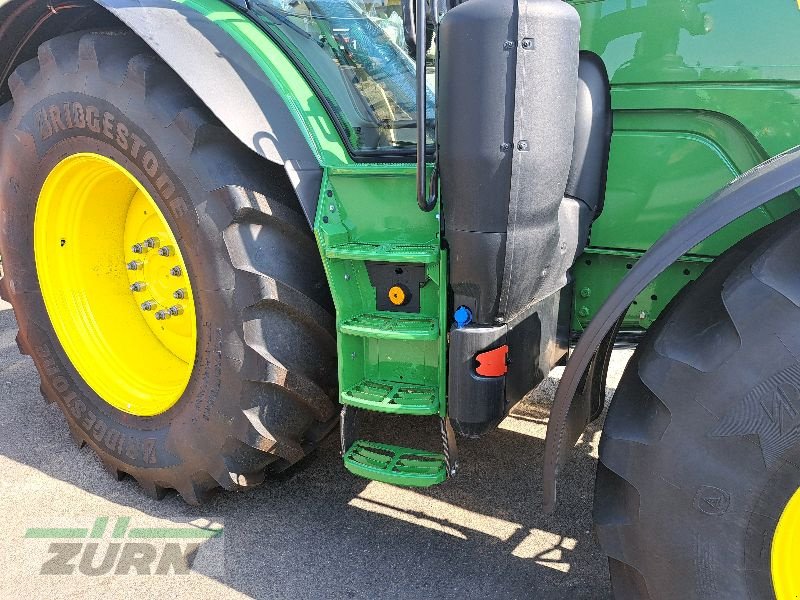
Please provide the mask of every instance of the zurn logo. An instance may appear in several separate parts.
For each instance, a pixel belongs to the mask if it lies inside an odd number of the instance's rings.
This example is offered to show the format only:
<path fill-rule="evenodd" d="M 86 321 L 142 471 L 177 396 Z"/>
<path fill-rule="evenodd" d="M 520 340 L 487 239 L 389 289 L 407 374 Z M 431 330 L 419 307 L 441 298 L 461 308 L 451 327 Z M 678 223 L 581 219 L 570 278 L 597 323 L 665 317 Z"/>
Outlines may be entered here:
<path fill-rule="evenodd" d="M 171 522 L 165 525 L 165 521 L 143 517 L 100 517 L 86 519 L 86 523 L 73 522 L 66 526 L 29 527 L 23 537 L 28 541 L 41 543 L 47 554 L 39 570 L 40 575 L 116 576 L 135 575 L 184 575 L 199 573 L 208 576 L 224 576 L 224 528 L 220 519 Z"/>

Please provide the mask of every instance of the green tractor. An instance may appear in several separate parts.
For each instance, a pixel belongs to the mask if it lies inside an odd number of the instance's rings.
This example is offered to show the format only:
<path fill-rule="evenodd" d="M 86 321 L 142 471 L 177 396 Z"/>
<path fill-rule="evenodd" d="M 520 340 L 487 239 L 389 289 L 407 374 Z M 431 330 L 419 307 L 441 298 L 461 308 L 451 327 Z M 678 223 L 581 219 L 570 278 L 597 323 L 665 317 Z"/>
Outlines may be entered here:
<path fill-rule="evenodd" d="M 131 476 L 154 498 L 174 489 L 189 503 L 201 503 L 214 489 L 247 489 L 298 463 L 339 425 L 344 468 L 359 476 L 395 485 L 424 487 L 442 483 L 458 471 L 457 440 L 487 434 L 558 365 L 567 365 L 552 407 L 542 474 L 543 511 L 556 509 L 556 480 L 581 432 L 602 413 L 609 357 L 619 334 L 640 340 L 608 411 L 597 475 L 594 518 L 617 598 L 792 599 L 800 595 L 800 271 L 800 195 L 800 37 L 800 8 L 794 0 L 141 0 L 6 0 L 0 3 L 0 246 L 5 271 L 0 293 L 13 306 L 19 326 L 18 346 L 38 367 L 43 395 L 61 409 L 78 444 L 91 446 L 113 477 Z M 369 411 L 398 420 L 397 440 L 372 439 L 358 417 Z M 410 426 L 431 430 L 433 446 L 423 449 L 402 447 Z"/>

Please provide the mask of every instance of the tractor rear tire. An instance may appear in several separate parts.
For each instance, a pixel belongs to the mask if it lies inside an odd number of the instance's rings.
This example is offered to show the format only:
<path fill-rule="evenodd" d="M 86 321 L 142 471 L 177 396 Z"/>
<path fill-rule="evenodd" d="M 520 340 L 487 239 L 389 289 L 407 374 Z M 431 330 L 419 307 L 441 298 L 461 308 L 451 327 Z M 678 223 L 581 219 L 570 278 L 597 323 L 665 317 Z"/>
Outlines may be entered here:
<path fill-rule="evenodd" d="M 672 302 L 635 351 L 610 406 L 601 443 L 595 494 L 594 517 L 598 539 L 608 558 L 615 599 L 794 599 L 800 591 L 800 540 L 800 363 L 800 270 L 797 265 L 800 242 L 798 218 L 793 215 L 734 246 Z"/>
<path fill-rule="evenodd" d="M 315 240 L 282 167 L 265 161 L 238 142 L 143 41 L 127 31 L 85 31 L 55 38 L 40 46 L 37 58 L 21 65 L 9 80 L 13 100 L 0 109 L 0 246 L 5 272 L 0 295 L 12 304 L 19 326 L 18 347 L 32 357 L 41 377 L 43 395 L 62 410 L 75 440 L 91 447 L 114 478 L 132 475 L 149 495 L 159 498 L 173 488 L 190 504 L 202 503 L 214 489 L 240 490 L 261 483 L 266 474 L 283 470 L 304 458 L 335 426 L 337 379 L 335 333 L 330 295 Z M 196 318 L 196 347 L 189 348 L 186 386 L 164 410 L 140 411 L 120 409 L 119 399 L 101 395 L 82 375 L 58 334 L 47 301 L 37 269 L 35 235 L 37 209 L 50 174 L 69 157 L 82 157 L 129 175 L 161 213 L 181 252 L 193 295 Z M 100 377 L 113 366 L 90 356 L 79 356 Z M 108 265 L 109 275 L 128 277 L 125 263 Z M 74 295 L 91 297 L 95 289 L 77 289 Z M 108 248 L 109 256 L 121 256 L 122 248 Z M 136 349 L 138 341 L 131 326 L 130 345 Z M 154 361 L 153 373 L 167 367 Z M 143 313 L 136 318 L 152 319 L 152 313 Z M 56 193 L 54 202 L 69 202 Z"/>

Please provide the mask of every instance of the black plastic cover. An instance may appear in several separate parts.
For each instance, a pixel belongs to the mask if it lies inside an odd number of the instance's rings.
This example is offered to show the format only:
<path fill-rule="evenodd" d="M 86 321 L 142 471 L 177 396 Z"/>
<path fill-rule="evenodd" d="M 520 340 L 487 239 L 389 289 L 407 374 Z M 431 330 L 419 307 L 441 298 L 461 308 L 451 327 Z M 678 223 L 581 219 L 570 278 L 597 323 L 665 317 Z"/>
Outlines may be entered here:
<path fill-rule="evenodd" d="M 576 105 L 580 26 L 579 15 L 571 5 L 559 0 L 519 0 L 519 35 L 514 120 L 516 149 L 513 163 L 506 257 L 499 312 L 508 324 L 526 316 L 536 303 L 564 287 L 567 282 L 567 273 L 574 261 L 574 251 L 564 238 L 559 217 L 572 157 Z M 564 232 L 574 237 L 573 230 Z"/>
<path fill-rule="evenodd" d="M 534 311 L 512 328 L 505 325 L 452 328 L 449 335 L 450 347 L 448 382 L 448 414 L 457 433 L 470 437 L 478 437 L 492 430 L 520 400 L 545 379 L 551 370 L 568 351 L 569 331 L 559 331 L 562 311 L 567 316 L 571 296 L 566 293 L 552 295 L 537 304 Z M 509 345 L 508 372 L 503 377 L 482 377 L 476 373 L 476 356 L 504 345 Z"/>
<path fill-rule="evenodd" d="M 450 332 L 450 367 L 448 377 L 448 415 L 456 432 L 467 437 L 477 437 L 494 428 L 505 416 L 505 397 L 506 377 L 482 377 L 475 372 L 475 356 L 480 353 L 506 345 L 507 326 L 503 325 L 496 327 L 471 327 L 460 329 L 454 327 Z"/>
<path fill-rule="evenodd" d="M 516 4 L 515 0 L 471 0 L 450 10 L 442 19 L 439 30 L 438 103 L 437 128 L 441 185 L 447 230 L 472 232 L 505 233 L 508 228 L 508 206 L 510 193 L 513 153 L 517 31 Z"/>
<path fill-rule="evenodd" d="M 498 313 L 501 281 L 506 249 L 506 233 L 473 232 L 450 229 L 447 239 L 451 249 L 458 248 L 458 252 L 452 252 L 450 256 L 450 279 L 454 307 L 467 306 L 472 312 L 476 323 L 489 324 L 493 322 Z"/>
<path fill-rule="evenodd" d="M 537 302 L 558 291 L 567 284 L 567 272 L 575 259 L 578 217 L 562 224 L 561 209 L 573 155 L 579 52 L 580 21 L 576 10 L 561 0 L 471 0 L 449 11 L 442 20 L 439 37 L 439 159 L 446 235 L 451 257 L 451 284 L 456 291 L 473 290 L 474 300 L 468 304 L 482 324 L 513 323 L 526 319 Z M 505 236 L 505 250 L 494 250 L 498 236 Z M 481 244 L 473 234 L 485 234 L 496 239 Z M 476 247 L 493 250 L 476 257 Z"/>
<path fill-rule="evenodd" d="M 487 431 L 517 402 L 542 381 L 567 351 L 571 302 L 570 268 L 587 243 L 589 228 L 603 206 L 612 127 L 610 88 L 606 67 L 597 55 L 579 51 L 580 20 L 574 8 L 560 0 L 472 0 L 447 12 L 441 23 L 439 38 L 438 136 L 445 237 L 450 250 L 450 280 L 454 306 L 465 306 L 472 310 L 477 326 L 451 332 L 450 383 L 449 405 L 460 432 L 475 435 Z M 491 345 L 480 346 L 492 332 L 503 331 L 509 347 L 509 370 L 502 383 L 477 377 L 470 366 L 475 354 L 491 349 Z M 592 403 L 574 421 L 589 419 Z"/>
<path fill-rule="evenodd" d="M 595 219 L 601 213 L 604 201 L 611 139 L 613 126 L 611 104 L 610 85 L 607 70 L 601 58 L 592 52 L 581 51 L 579 65 L 575 131 L 573 147 L 573 156 L 566 188 L 566 196 L 580 200 L 585 203 Z"/>
<path fill-rule="evenodd" d="M 421 264 L 391 263 L 366 261 L 366 265 L 371 284 L 375 289 L 376 310 L 381 311 L 411 313 L 419 313 L 421 305 L 420 290 L 428 280 L 425 267 Z M 406 295 L 406 301 L 400 305 L 393 304 L 390 299 L 390 289 L 396 286 L 400 287 Z"/>

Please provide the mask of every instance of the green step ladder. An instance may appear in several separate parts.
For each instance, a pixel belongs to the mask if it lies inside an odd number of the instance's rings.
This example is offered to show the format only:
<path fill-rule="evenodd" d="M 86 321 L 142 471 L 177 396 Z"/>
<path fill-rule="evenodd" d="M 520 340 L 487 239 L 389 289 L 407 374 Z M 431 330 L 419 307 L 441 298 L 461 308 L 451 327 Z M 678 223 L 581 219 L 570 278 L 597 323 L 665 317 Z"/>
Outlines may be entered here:
<path fill-rule="evenodd" d="M 455 433 L 447 418 L 446 395 L 446 252 L 440 246 L 440 222 L 434 213 L 408 213 L 400 198 L 416 199 L 415 171 L 404 165 L 395 167 L 405 178 L 382 177 L 369 180 L 371 202 L 362 204 L 363 178 L 345 168 L 325 170 L 315 230 L 330 288 L 336 304 L 341 414 L 341 451 L 345 468 L 352 473 L 365 478 L 399 486 L 424 487 L 440 484 L 455 473 L 457 465 Z M 409 448 L 361 439 L 357 434 L 357 416 L 361 411 L 432 419 L 438 417 L 443 442 L 440 452 Z M 387 304 L 396 285 L 408 296 L 406 304 Z"/>

